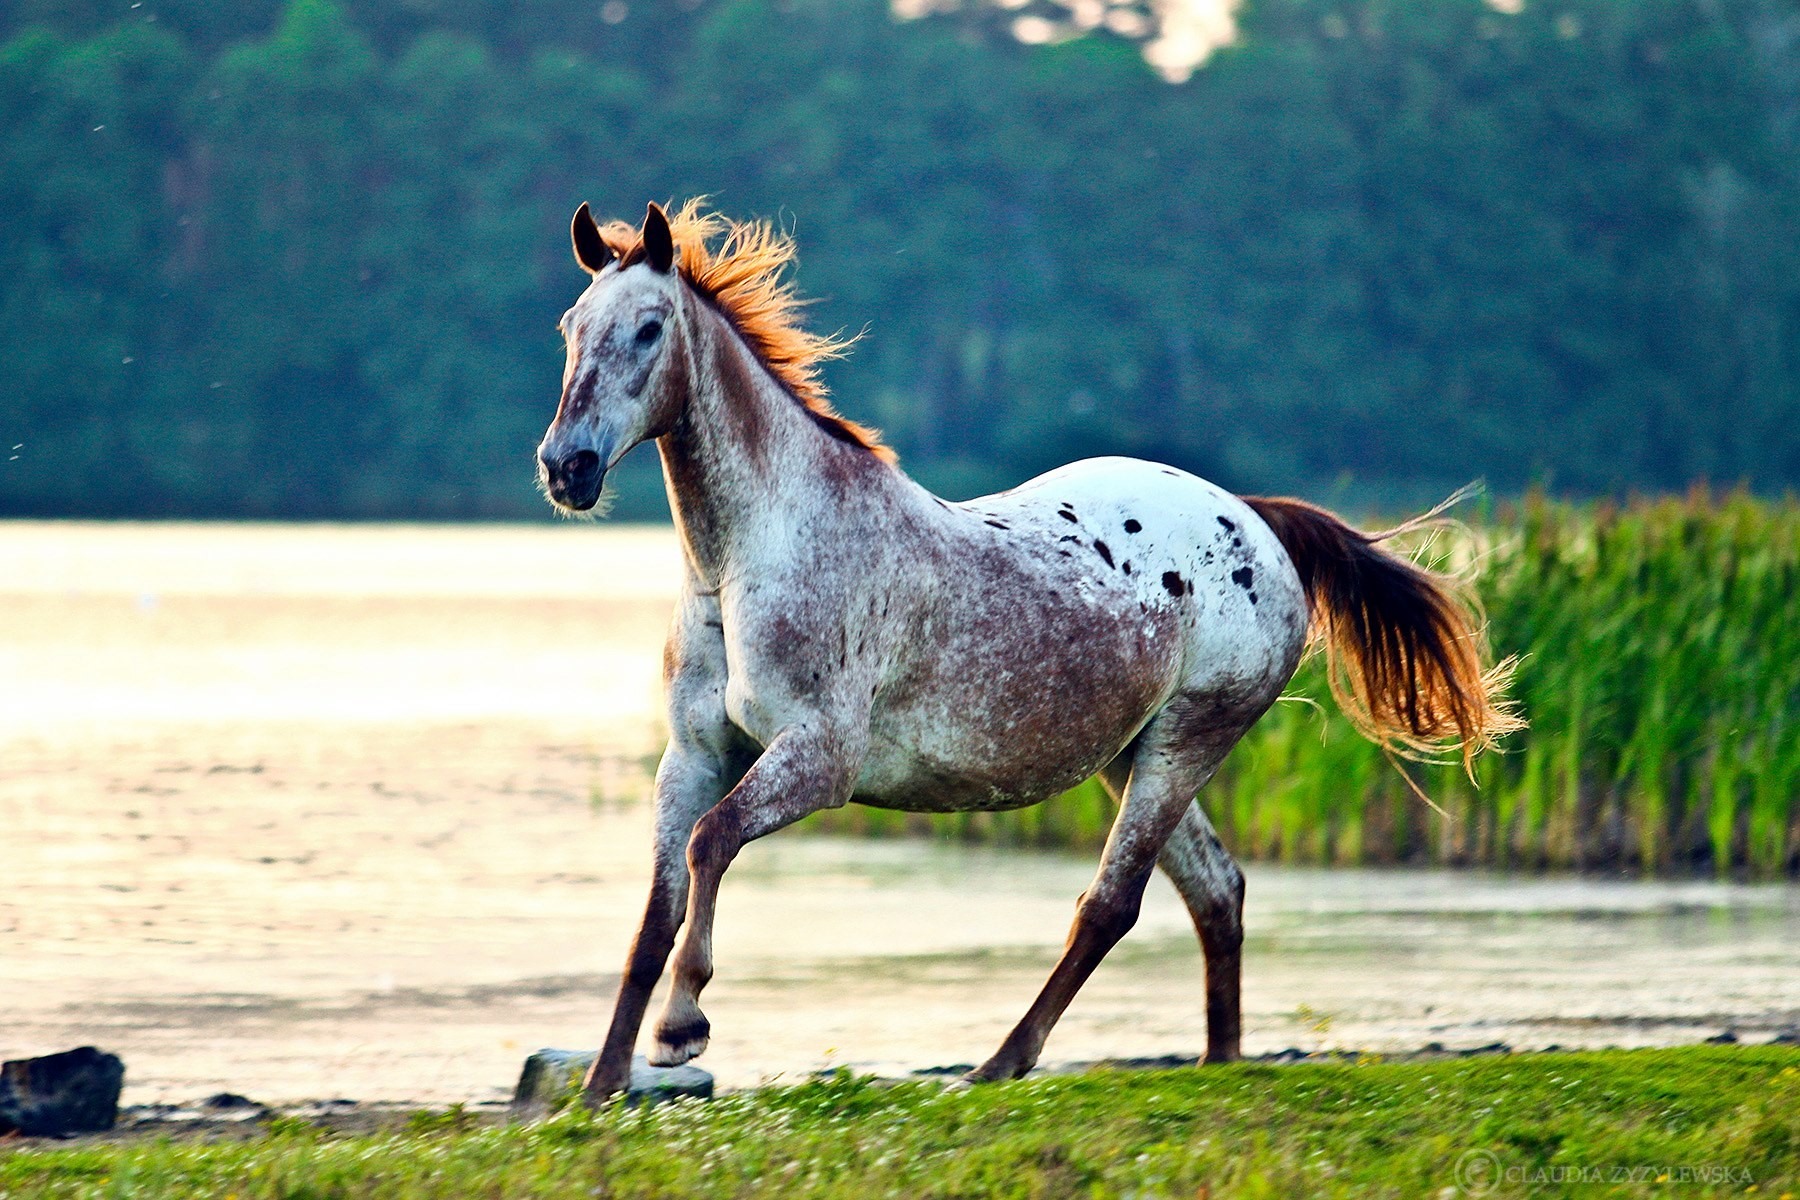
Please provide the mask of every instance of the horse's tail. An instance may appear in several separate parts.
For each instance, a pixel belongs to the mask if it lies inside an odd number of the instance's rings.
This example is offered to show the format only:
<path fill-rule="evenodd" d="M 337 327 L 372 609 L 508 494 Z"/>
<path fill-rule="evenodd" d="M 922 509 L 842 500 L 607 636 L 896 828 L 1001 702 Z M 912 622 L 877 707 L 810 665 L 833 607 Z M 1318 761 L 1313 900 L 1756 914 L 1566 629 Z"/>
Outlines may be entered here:
<path fill-rule="evenodd" d="M 1465 769 L 1470 769 L 1474 755 L 1524 724 L 1502 696 L 1515 666 L 1512 658 L 1490 666 L 1480 609 L 1465 585 L 1380 547 L 1384 540 L 1431 523 L 1458 495 L 1424 516 L 1382 533 L 1362 533 L 1322 508 L 1295 499 L 1243 497 L 1276 535 L 1297 569 L 1311 612 L 1311 638 L 1325 647 L 1329 686 L 1347 717 L 1365 737 L 1413 756 L 1427 755 L 1447 742 L 1461 751 Z"/>

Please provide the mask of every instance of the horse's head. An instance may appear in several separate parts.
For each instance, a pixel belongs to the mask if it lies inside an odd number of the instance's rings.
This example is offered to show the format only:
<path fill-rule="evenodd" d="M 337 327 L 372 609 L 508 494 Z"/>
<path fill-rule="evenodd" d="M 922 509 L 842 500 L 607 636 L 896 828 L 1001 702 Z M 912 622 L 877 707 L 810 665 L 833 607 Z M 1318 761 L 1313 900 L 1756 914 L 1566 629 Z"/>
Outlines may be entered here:
<path fill-rule="evenodd" d="M 559 322 L 568 349 L 559 408 L 538 449 L 539 477 L 550 500 L 563 510 L 586 511 L 596 504 L 606 472 L 636 444 L 666 433 L 677 416 L 677 389 L 669 384 L 681 361 L 683 333 L 675 246 L 667 216 L 659 206 L 651 203 L 641 233 L 641 252 L 629 252 L 624 258 L 605 240 L 584 202 L 573 217 L 572 236 L 576 259 L 593 281 Z"/>

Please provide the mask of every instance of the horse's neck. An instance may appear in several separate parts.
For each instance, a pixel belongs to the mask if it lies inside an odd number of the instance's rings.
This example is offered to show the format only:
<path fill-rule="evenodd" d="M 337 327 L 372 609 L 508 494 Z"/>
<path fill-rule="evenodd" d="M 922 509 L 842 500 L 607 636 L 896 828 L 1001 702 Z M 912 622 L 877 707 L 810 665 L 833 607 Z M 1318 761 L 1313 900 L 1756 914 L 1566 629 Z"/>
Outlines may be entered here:
<path fill-rule="evenodd" d="M 845 488 L 898 488 L 905 478 L 862 448 L 848 445 L 829 436 L 763 366 L 728 322 L 708 305 L 691 297 L 686 376 L 688 395 L 673 429 L 659 440 L 670 504 L 691 567 L 703 583 L 716 588 L 727 576 L 757 567 L 757 559 L 787 543 L 783 533 L 798 521 L 817 522 L 843 510 Z"/>

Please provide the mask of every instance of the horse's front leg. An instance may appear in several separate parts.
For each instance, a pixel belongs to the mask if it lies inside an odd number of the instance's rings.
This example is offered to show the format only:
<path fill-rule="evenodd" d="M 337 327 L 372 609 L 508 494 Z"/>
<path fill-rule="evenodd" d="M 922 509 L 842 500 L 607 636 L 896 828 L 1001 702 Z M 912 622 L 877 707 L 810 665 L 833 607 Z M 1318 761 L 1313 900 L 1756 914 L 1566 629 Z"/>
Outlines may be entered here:
<path fill-rule="evenodd" d="M 627 957 L 608 1034 L 584 1082 L 584 1093 L 591 1104 L 628 1088 L 633 1050 L 653 989 L 662 974 L 685 912 L 689 880 L 685 849 L 699 817 L 717 804 L 733 780 L 722 757 L 678 740 L 670 743 L 658 768 L 655 787 L 655 821 L 652 883 L 644 915 Z"/>
<path fill-rule="evenodd" d="M 699 1006 L 699 996 L 713 971 L 712 930 L 719 885 L 724 872 L 744 845 L 822 809 L 840 806 L 848 800 L 860 765 L 860 751 L 840 737 L 818 730 L 792 727 L 776 736 L 736 788 L 698 822 L 688 846 L 689 891 L 686 930 L 676 955 L 671 992 L 658 1024 L 650 1060 L 659 1066 L 679 1065 L 699 1055 L 709 1043 L 710 1025 Z"/>

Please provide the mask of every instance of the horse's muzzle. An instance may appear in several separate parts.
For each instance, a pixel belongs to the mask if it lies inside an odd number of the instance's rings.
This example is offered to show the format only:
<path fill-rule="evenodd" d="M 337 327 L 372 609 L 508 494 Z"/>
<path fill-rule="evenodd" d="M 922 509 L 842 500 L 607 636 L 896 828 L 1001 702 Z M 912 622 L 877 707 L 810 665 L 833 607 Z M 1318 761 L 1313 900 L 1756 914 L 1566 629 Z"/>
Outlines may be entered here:
<path fill-rule="evenodd" d="M 556 460 L 540 457 L 539 464 L 549 498 L 559 506 L 578 511 L 586 511 L 594 506 L 600 494 L 605 473 L 604 462 L 596 451 L 584 449 L 572 452 Z"/>

